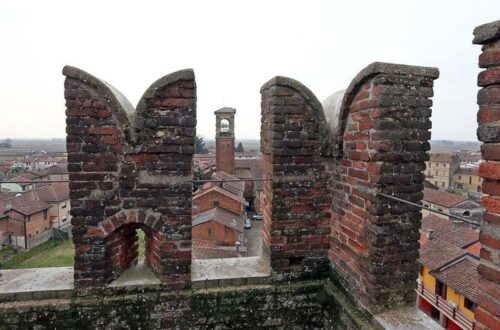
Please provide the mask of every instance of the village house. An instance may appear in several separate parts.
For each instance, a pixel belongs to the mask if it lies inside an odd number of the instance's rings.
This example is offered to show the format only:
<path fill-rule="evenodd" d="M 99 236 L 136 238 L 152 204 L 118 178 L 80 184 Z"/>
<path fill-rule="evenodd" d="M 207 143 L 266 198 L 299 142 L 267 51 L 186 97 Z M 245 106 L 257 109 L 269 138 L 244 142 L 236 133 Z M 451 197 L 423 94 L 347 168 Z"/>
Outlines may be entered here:
<path fill-rule="evenodd" d="M 481 192 L 481 187 L 482 181 L 479 175 L 479 167 L 473 167 L 471 168 L 459 168 L 453 175 L 453 189 L 459 192 L 465 193 L 470 192 Z"/>
<path fill-rule="evenodd" d="M 69 187 L 69 183 L 59 183 L 55 182 L 38 188 L 26 193 L 28 199 L 42 201 L 51 205 L 49 212 L 49 216 L 52 227 L 60 229 L 70 226 L 71 222 L 70 210 Z"/>
<path fill-rule="evenodd" d="M 419 259 L 420 267 L 417 292 L 417 306 L 447 329 L 463 329 L 470 330 L 474 329 L 479 280 L 479 275 L 477 270 L 480 246 L 478 233 L 472 229 L 454 226 L 448 221 L 437 216 L 430 215 L 422 219 L 420 259 Z"/>
<path fill-rule="evenodd" d="M 468 198 L 463 195 L 429 188 L 424 188 L 423 206 L 449 214 L 467 218 L 479 225 L 484 209 L 480 202 Z M 422 214 L 424 217 L 430 214 L 434 214 L 437 216 L 448 219 L 446 215 L 436 213 L 422 208 Z"/>
<path fill-rule="evenodd" d="M 51 238 L 51 224 L 49 216 L 49 211 L 51 205 L 42 201 L 32 200 L 28 195 L 21 195 L 11 198 L 5 199 L 0 201 L 0 214 L 4 215 L 0 220 L 0 237 L 2 237 L 3 244 L 8 244 L 26 250 L 28 250 L 46 241 Z"/>
<path fill-rule="evenodd" d="M 193 196 L 193 215 L 210 209 L 214 207 L 219 207 L 229 211 L 237 215 L 241 215 L 244 210 L 245 201 L 242 197 L 232 193 L 224 188 L 222 188 L 218 185 L 208 185 L 197 191 Z"/>
<path fill-rule="evenodd" d="M 444 190 L 448 189 L 452 184 L 453 174 L 458 170 L 460 166 L 459 157 L 455 155 L 447 153 L 431 153 L 429 161 L 426 161 L 426 168 L 425 172 L 426 179 L 430 181 L 433 184 Z"/>
<path fill-rule="evenodd" d="M 33 171 L 39 171 L 44 170 L 52 166 L 57 165 L 59 159 L 51 156 L 46 155 L 35 158 L 31 163 L 30 166 L 30 170 Z"/>
<path fill-rule="evenodd" d="M 235 246 L 242 241 L 242 234 L 244 230 L 242 217 L 219 207 L 215 207 L 193 216 L 192 223 L 192 236 L 199 240 L 209 241 L 214 243 L 218 246 Z"/>

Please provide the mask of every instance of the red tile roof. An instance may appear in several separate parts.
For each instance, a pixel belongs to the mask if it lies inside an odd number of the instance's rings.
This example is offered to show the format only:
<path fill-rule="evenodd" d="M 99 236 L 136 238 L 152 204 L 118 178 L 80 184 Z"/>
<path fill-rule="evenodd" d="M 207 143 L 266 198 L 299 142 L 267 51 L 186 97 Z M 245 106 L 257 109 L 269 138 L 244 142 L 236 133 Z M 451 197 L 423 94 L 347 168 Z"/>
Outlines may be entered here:
<path fill-rule="evenodd" d="M 223 208 L 216 207 L 211 209 L 204 211 L 193 216 L 192 221 L 192 227 L 209 221 L 214 221 L 239 232 L 243 232 L 244 228 L 243 218 L 223 209 Z"/>
<path fill-rule="evenodd" d="M 210 192 L 214 191 L 218 193 L 222 194 L 237 201 L 242 204 L 245 203 L 245 199 L 232 193 L 227 190 L 220 187 L 216 185 L 213 186 L 206 189 L 196 191 L 193 196 L 193 200 L 194 200 Z M 203 187 L 205 188 L 205 184 Z"/>
<path fill-rule="evenodd" d="M 430 240 L 424 245 L 420 249 L 420 257 L 418 260 L 419 263 L 428 267 L 432 270 L 437 269 L 460 257 L 464 256 L 467 252 L 461 248 L 451 244 L 435 238 Z"/>
<path fill-rule="evenodd" d="M 262 158 L 258 157 L 260 158 L 244 159 L 235 159 L 235 168 L 238 169 L 249 169 L 251 173 L 252 178 L 257 178 L 259 179 L 263 177 L 263 166 L 264 162 Z M 261 181 L 255 181 L 254 183 L 257 189 L 258 190 L 262 190 L 263 185 Z"/>
<path fill-rule="evenodd" d="M 52 206 L 42 201 L 32 200 L 28 195 L 23 195 L 11 198 L 0 201 L 0 213 L 6 213 L 10 208 L 24 215 L 31 215 L 48 209 Z"/>
<path fill-rule="evenodd" d="M 223 188 L 233 193 L 233 194 L 242 195 L 245 189 L 245 182 L 243 181 L 230 181 L 228 182 L 223 182 L 222 184 L 222 188 Z M 218 171 L 213 174 L 212 177 L 213 180 L 238 180 L 239 178 L 233 175 L 227 173 L 223 171 Z M 214 183 L 217 184 L 219 183 Z"/>
<path fill-rule="evenodd" d="M 467 200 L 465 196 L 457 194 L 450 193 L 443 191 L 428 188 L 424 188 L 424 196 L 423 200 L 431 203 L 443 206 L 449 208 L 454 206 Z"/>
<path fill-rule="evenodd" d="M 480 252 L 481 246 L 480 242 L 476 242 L 466 248 L 465 249 L 467 252 L 477 257 L 480 257 Z"/>
<path fill-rule="evenodd" d="M 458 226 L 451 221 L 431 214 L 424 217 L 423 216 L 421 230 L 424 232 L 432 230 L 432 236 L 436 238 L 461 248 L 464 248 L 478 241 L 479 241 L 479 233 L 473 229 L 458 225 Z"/>
<path fill-rule="evenodd" d="M 428 161 L 435 162 L 446 162 L 451 163 L 453 158 L 457 158 L 458 161 L 458 157 L 457 157 L 450 153 L 430 153 L 430 160 Z"/>
<path fill-rule="evenodd" d="M 60 183 L 57 182 L 38 188 L 25 194 L 33 195 L 32 199 L 47 202 L 60 202 L 69 199 L 69 184 L 64 182 Z"/>
<path fill-rule="evenodd" d="M 477 302 L 477 297 L 479 281 L 479 275 L 477 270 L 478 260 L 470 257 L 466 257 L 459 261 L 436 271 L 429 273 L 445 284 L 474 302 Z"/>

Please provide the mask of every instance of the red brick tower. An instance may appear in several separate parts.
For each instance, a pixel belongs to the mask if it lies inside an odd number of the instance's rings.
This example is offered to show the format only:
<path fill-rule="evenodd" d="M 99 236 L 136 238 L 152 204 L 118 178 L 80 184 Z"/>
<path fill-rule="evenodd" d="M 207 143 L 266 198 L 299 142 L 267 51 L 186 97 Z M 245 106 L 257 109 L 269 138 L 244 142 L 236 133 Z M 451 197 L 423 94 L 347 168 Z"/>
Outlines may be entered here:
<path fill-rule="evenodd" d="M 223 171 L 230 174 L 234 174 L 234 123 L 234 116 L 237 110 L 233 108 L 225 107 L 213 112 L 216 116 L 216 171 Z"/>

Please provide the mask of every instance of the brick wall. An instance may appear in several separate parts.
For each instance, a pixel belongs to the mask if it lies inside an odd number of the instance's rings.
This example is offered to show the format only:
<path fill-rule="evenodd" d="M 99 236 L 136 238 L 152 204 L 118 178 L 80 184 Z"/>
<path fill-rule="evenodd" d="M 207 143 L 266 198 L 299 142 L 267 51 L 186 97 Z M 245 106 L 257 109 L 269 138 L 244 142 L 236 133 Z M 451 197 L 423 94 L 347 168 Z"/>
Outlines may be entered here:
<path fill-rule="evenodd" d="M 218 245 L 222 245 L 235 246 L 240 237 L 240 232 L 234 230 L 214 221 L 210 221 L 194 226 L 192 230 L 192 238 L 208 241 L 214 241 Z"/>
<path fill-rule="evenodd" d="M 430 121 L 434 79 L 438 77 L 438 69 L 379 63 L 373 63 L 360 72 L 351 83 L 344 95 L 339 114 L 339 125 L 333 135 L 332 150 L 336 159 L 333 171 L 333 219 L 332 242 L 330 255 L 334 268 L 361 301 L 375 310 L 382 309 L 414 300 L 417 274 L 418 243 L 421 214 L 419 209 L 389 200 L 376 194 L 383 193 L 418 203 L 422 200 L 425 164 L 428 156 L 431 123 Z"/>
<path fill-rule="evenodd" d="M 230 174 L 234 174 L 234 169 L 235 163 L 234 156 L 235 158 L 234 151 L 234 145 L 235 141 L 234 138 L 228 138 L 216 137 L 216 171 L 223 171 Z"/>
<path fill-rule="evenodd" d="M 137 255 L 137 243 L 136 230 L 140 228 L 146 233 L 146 261 L 161 280 L 171 288 L 183 288 L 189 286 L 191 255 L 190 249 L 191 229 L 191 167 L 196 131 L 196 93 L 193 70 L 179 71 L 161 78 L 148 88 L 135 110 L 125 98 L 116 89 L 83 71 L 72 67 L 65 67 L 62 73 L 66 76 L 65 89 L 67 124 L 67 143 L 73 237 L 75 245 L 75 288 L 101 287 L 115 278 L 133 262 Z"/>
<path fill-rule="evenodd" d="M 477 131 L 478 139 L 483 142 L 481 149 L 484 162 L 480 164 L 479 175 L 483 179 L 482 188 L 483 194 L 482 203 L 486 209 L 480 229 L 481 258 L 478 270 L 480 277 L 479 293 L 477 302 L 478 306 L 475 315 L 477 322 L 476 329 L 497 329 L 500 323 L 500 20 L 477 27 L 474 31 L 475 37 L 473 43 L 482 45 L 482 52 L 479 57 L 479 67 L 484 70 L 478 74 L 478 84 L 481 88 L 478 93 L 477 100 L 479 111 L 477 117 L 479 126 Z"/>
<path fill-rule="evenodd" d="M 325 122 L 321 105 L 313 94 L 302 84 L 292 79 L 283 77 L 275 77 L 261 87 L 262 107 L 261 148 L 264 158 L 264 177 L 273 179 L 264 183 L 264 200 L 263 204 L 264 222 L 264 234 L 263 241 L 266 250 L 270 250 L 271 264 L 274 273 L 283 278 L 296 278 L 324 270 L 328 263 L 329 238 L 331 225 L 331 199 L 328 190 L 326 172 L 320 156 L 326 133 Z"/>
<path fill-rule="evenodd" d="M 194 208 L 192 213 L 195 214 L 205 211 L 214 207 L 212 203 L 216 201 L 219 202 L 219 207 L 229 211 L 238 215 L 241 215 L 243 210 L 243 206 L 242 202 L 229 197 L 215 190 L 210 191 L 202 195 L 197 196 L 193 200 L 193 204 Z"/>

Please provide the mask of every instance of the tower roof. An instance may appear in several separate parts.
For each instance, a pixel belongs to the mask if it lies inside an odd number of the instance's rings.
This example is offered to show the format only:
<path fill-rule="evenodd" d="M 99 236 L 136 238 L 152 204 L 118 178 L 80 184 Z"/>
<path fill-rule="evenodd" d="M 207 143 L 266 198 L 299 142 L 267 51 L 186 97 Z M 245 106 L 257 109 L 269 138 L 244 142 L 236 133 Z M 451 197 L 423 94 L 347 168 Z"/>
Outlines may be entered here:
<path fill-rule="evenodd" d="M 228 107 L 224 107 L 218 110 L 214 111 L 214 114 L 232 114 L 236 113 L 236 109 L 234 108 Z"/>

